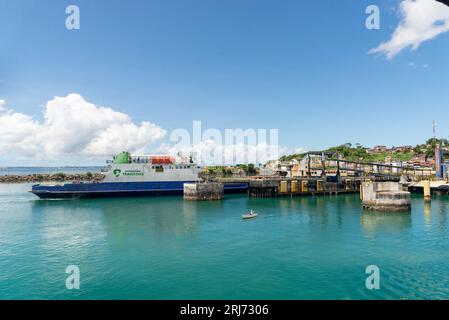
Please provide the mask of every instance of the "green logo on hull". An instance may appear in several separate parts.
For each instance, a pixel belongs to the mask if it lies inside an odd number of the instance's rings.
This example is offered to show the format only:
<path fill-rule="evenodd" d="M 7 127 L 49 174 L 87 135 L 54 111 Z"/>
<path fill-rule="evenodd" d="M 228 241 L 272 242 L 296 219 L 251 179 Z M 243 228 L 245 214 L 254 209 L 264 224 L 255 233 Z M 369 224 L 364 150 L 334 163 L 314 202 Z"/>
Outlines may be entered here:
<path fill-rule="evenodd" d="M 117 177 L 119 177 L 121 173 L 121 170 L 119 169 L 115 169 L 114 171 L 113 169 L 113 174 Z"/>

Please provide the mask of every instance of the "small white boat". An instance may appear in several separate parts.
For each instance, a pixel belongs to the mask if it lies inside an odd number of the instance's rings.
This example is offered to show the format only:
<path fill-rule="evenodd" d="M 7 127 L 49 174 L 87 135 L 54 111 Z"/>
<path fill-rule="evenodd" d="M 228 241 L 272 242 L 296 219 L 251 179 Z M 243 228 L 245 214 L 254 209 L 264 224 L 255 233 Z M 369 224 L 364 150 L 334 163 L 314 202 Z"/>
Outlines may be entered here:
<path fill-rule="evenodd" d="M 257 212 L 256 214 L 252 209 L 249 214 L 243 214 L 242 217 L 244 219 L 250 219 L 254 218 L 258 216 Z"/>

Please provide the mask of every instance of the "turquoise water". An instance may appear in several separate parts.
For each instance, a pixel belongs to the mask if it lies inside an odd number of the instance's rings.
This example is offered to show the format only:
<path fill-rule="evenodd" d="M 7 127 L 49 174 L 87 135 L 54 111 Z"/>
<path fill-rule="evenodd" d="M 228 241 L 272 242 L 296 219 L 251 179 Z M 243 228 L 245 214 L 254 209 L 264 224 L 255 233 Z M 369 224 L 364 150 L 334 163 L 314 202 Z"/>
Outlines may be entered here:
<path fill-rule="evenodd" d="M 449 232 L 448 225 L 449 197 L 434 198 L 430 206 L 425 205 L 420 197 L 413 197 L 412 213 L 384 214 L 363 211 L 357 195 L 306 197 L 275 199 L 250 199 L 243 195 L 228 196 L 222 202 L 186 202 L 180 197 L 74 200 L 38 200 L 26 191 L 31 187 L 25 184 L 12 185 L 0 185 L 0 298 L 7 299 L 39 298 L 50 299 L 117 299 L 379 299 L 449 299 Z M 368 290 L 365 286 L 365 267 L 374 263 L 381 271 L 380 290 Z M 65 286 L 65 270 L 68 265 L 78 265 L 81 277 L 80 290 L 68 290 Z M 242 221 L 241 214 L 251 209 L 258 211 L 259 217 L 250 221 Z"/>

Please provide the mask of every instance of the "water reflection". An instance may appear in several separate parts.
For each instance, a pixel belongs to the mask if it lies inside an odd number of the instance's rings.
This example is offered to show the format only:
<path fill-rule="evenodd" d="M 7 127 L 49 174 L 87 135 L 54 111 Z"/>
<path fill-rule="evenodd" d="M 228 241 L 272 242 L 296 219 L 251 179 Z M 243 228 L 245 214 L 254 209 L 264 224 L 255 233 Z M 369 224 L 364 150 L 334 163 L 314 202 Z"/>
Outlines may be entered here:
<path fill-rule="evenodd" d="M 447 226 L 447 217 L 449 210 L 447 196 L 434 196 L 431 201 L 425 201 L 421 198 L 415 198 L 413 204 L 412 204 L 414 208 L 418 208 L 420 217 L 423 216 L 423 221 L 426 227 L 426 230 L 438 230 L 442 232 L 446 232 Z"/>
<path fill-rule="evenodd" d="M 368 235 L 373 235 L 384 232 L 391 233 L 400 233 L 405 231 L 411 228 L 412 224 L 412 218 L 410 212 L 382 212 L 370 211 L 364 210 L 361 214 L 360 222 L 362 227 L 363 232 Z"/>
<path fill-rule="evenodd" d="M 438 218 L 438 227 L 440 231 L 445 232 L 447 229 L 447 221 L 448 211 L 449 213 L 448 205 L 447 196 L 440 196 L 435 199 L 438 201 L 433 201 L 436 206 L 436 210 L 435 208 L 434 212 Z"/>
<path fill-rule="evenodd" d="M 430 226 L 431 224 L 431 202 L 429 201 L 424 201 L 424 210 L 425 222 L 427 226 Z"/>
<path fill-rule="evenodd" d="M 282 216 L 290 216 L 290 215 L 303 212 L 302 204 L 297 197 L 281 197 L 276 200 L 277 203 L 275 204 L 276 208 L 276 211 L 279 211 Z M 261 214 L 264 210 L 264 206 L 261 207 L 259 205 L 260 209 Z"/>
<path fill-rule="evenodd" d="M 102 255 L 103 251 L 102 243 L 107 234 L 104 222 L 101 218 L 101 209 L 90 206 L 76 205 L 76 201 L 70 201 L 69 206 L 67 201 L 58 200 L 53 201 L 34 200 L 30 202 L 30 224 L 33 228 L 29 237 L 33 237 L 32 243 L 28 249 L 32 248 L 38 258 L 35 263 L 39 263 L 44 258 L 45 262 L 60 267 L 69 263 L 78 263 L 84 259 L 93 259 Z M 45 270 L 49 267 L 43 265 L 38 267 Z"/>
<path fill-rule="evenodd" d="M 309 225 L 314 226 L 316 225 L 321 227 L 322 229 L 326 229 L 328 225 L 329 219 L 325 196 L 308 196 L 304 199 L 306 199 L 308 208 L 311 210 L 308 211 L 309 217 Z"/>
<path fill-rule="evenodd" d="M 440 285 L 449 277 L 444 267 L 448 259 L 448 247 L 446 222 L 449 203 L 447 198 L 433 198 L 432 203 L 425 206 L 421 198 L 414 199 L 412 213 L 382 213 L 362 210 L 358 195 L 323 196 L 269 199 L 254 199 L 241 195 L 214 202 L 185 201 L 180 197 L 39 201 L 26 194 L 21 201 L 11 201 L 10 207 L 0 206 L 3 240 L 8 239 L 8 251 L 2 248 L 5 253 L 0 261 L 9 278 L 23 279 L 24 283 L 39 289 L 40 279 L 45 279 L 45 286 L 53 290 L 62 287 L 62 291 L 54 297 L 65 298 L 64 281 L 64 268 L 69 264 L 78 264 L 92 282 L 83 291 L 83 297 L 144 298 L 162 296 L 180 298 L 181 293 L 191 297 L 225 297 L 240 292 L 237 298 L 257 297 L 264 298 L 263 292 L 276 288 L 276 293 L 267 298 L 302 298 L 306 297 L 331 298 L 373 298 L 359 292 L 360 280 L 356 277 L 359 263 L 370 261 L 381 261 L 386 277 L 394 280 L 389 291 L 379 291 L 378 298 L 436 297 L 431 293 L 439 292 L 447 298 L 448 292 Z M 241 214 L 252 208 L 260 214 L 258 218 L 248 222 L 242 222 Z M 252 265 L 262 270 L 258 283 L 246 283 L 251 277 Z M 19 280 L 13 280 L 7 286 L 12 295 L 20 293 Z M 402 276 L 405 269 L 408 275 L 418 274 L 420 288 L 412 292 L 409 287 L 415 288 L 415 278 Z M 313 288 L 309 291 L 292 294 L 296 288 Z M 55 278 L 54 274 L 62 274 L 50 286 L 46 281 Z M 328 286 L 336 280 L 340 281 L 334 286 Z M 117 292 L 116 296 L 109 296 L 109 292 Z M 47 297 L 40 292 L 36 297 Z M 431 229 L 425 225 L 432 222 Z"/>
<path fill-rule="evenodd" d="M 57 219 L 54 225 L 62 224 L 69 221 L 71 225 L 84 225 L 85 220 L 101 224 L 108 236 L 119 242 L 126 242 L 128 238 L 133 237 L 147 238 L 158 235 L 179 236 L 194 235 L 197 230 L 198 221 L 197 215 L 199 211 L 204 211 L 200 203 L 185 201 L 180 197 L 165 197 L 161 198 L 139 198 L 117 199 L 94 199 L 72 200 L 37 200 L 32 203 L 32 216 L 36 219 Z M 80 235 L 83 229 L 79 228 Z"/>

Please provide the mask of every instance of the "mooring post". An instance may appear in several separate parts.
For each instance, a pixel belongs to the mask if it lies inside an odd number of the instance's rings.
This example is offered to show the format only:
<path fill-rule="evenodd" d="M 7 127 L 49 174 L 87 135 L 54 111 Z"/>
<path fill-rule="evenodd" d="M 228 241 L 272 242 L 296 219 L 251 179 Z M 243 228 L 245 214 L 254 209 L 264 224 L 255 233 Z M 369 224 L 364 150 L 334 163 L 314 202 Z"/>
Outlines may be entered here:
<path fill-rule="evenodd" d="M 431 196 L 430 181 L 428 180 L 424 180 L 423 183 L 423 187 L 424 199 L 425 201 L 429 201 L 431 200 Z"/>

